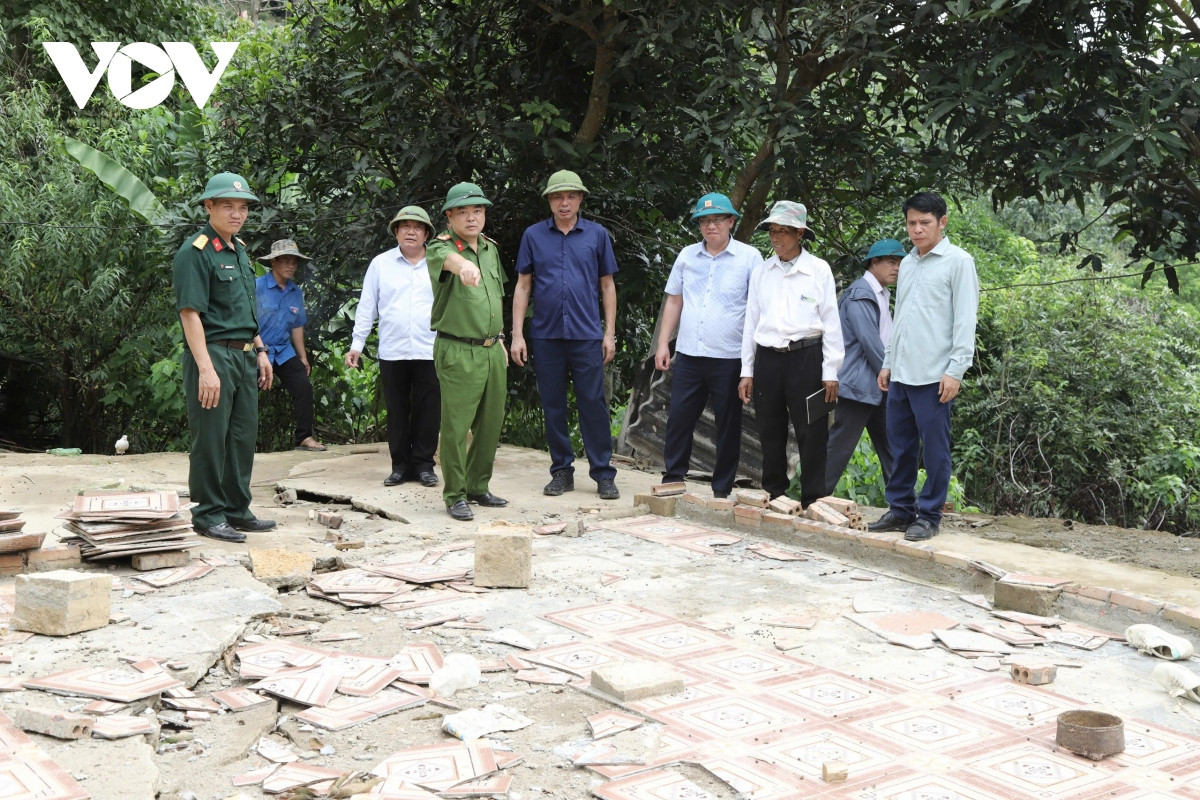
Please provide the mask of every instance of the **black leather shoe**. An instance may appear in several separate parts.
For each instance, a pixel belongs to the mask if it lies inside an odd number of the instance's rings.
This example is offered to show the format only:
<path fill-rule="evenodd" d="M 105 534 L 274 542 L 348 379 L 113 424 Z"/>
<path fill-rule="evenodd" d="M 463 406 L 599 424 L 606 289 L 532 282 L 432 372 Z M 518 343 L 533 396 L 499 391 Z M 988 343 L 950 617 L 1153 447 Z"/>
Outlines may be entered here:
<path fill-rule="evenodd" d="M 417 478 L 422 486 L 431 487 L 438 485 L 439 479 L 435 472 L 431 470 L 419 472 Z"/>
<path fill-rule="evenodd" d="M 544 494 L 548 496 L 560 496 L 565 492 L 574 490 L 573 473 L 564 469 L 552 473 L 552 479 L 544 488 Z"/>
<path fill-rule="evenodd" d="M 619 499 L 620 495 L 619 491 L 613 479 L 600 479 L 597 483 L 597 489 L 600 499 L 607 500 L 612 500 Z"/>
<path fill-rule="evenodd" d="M 913 520 L 903 520 L 895 515 L 889 510 L 877 520 L 867 526 L 868 532 L 884 532 L 897 531 L 902 532 L 907 530 L 913 524 Z"/>
<path fill-rule="evenodd" d="M 384 479 L 383 484 L 385 486 L 394 486 L 402 484 L 406 481 L 406 479 L 401 472 L 394 472 Z"/>
<path fill-rule="evenodd" d="M 222 541 L 235 542 L 243 542 L 247 539 L 245 535 L 236 531 L 228 524 L 223 522 L 217 525 L 209 527 L 198 526 L 198 525 L 193 526 L 193 530 L 202 536 Z"/>
<path fill-rule="evenodd" d="M 927 540 L 937 535 L 940 527 L 925 519 L 918 519 L 909 526 L 905 532 L 904 539 L 908 541 L 922 541 Z"/>
<path fill-rule="evenodd" d="M 502 507 L 507 505 L 509 502 L 488 492 L 481 495 L 467 494 L 467 501 L 473 503 L 486 507 Z"/>
<path fill-rule="evenodd" d="M 473 512 L 465 500 L 457 501 L 447 509 L 449 515 L 454 519 L 460 521 L 468 521 L 473 520 L 474 516 Z"/>
<path fill-rule="evenodd" d="M 260 532 L 274 529 L 277 523 L 273 520 L 253 518 L 246 521 L 234 521 L 227 524 L 239 531 L 254 532 Z"/>

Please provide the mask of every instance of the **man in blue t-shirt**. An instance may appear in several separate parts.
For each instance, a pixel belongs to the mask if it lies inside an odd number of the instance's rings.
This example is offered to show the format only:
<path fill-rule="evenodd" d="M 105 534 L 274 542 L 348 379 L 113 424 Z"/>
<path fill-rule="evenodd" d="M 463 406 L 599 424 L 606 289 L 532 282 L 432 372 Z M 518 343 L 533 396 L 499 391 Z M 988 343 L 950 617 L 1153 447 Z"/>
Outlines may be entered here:
<path fill-rule="evenodd" d="M 579 207 L 588 193 L 577 173 L 562 169 L 551 176 L 542 195 L 550 202 L 551 218 L 528 227 L 521 240 L 516 266 L 518 281 L 514 291 L 511 360 L 520 367 L 532 358 L 545 418 L 545 433 L 551 456 L 551 481 L 543 488 L 546 495 L 557 496 L 574 489 L 574 454 L 569 435 L 567 415 L 568 379 L 573 383 L 584 447 L 600 499 L 610 500 L 620 498 L 611 461 L 612 445 L 610 414 L 604 383 L 604 368 L 615 356 L 616 291 L 613 276 L 618 270 L 609 233 L 603 226 L 579 216 Z M 524 322 L 531 295 L 534 303 L 528 344 L 524 335 Z"/>
<path fill-rule="evenodd" d="M 305 303 L 301 289 L 292 280 L 301 260 L 311 260 L 299 252 L 295 240 L 285 239 L 273 243 L 269 254 L 259 258 L 270 266 L 271 271 L 256 280 L 256 293 L 260 331 L 276 375 L 292 397 L 295 426 L 295 447 L 300 450 L 325 451 L 326 447 L 313 437 L 314 412 L 312 387 L 309 378 L 311 367 L 305 350 L 303 327 L 306 323 Z"/>

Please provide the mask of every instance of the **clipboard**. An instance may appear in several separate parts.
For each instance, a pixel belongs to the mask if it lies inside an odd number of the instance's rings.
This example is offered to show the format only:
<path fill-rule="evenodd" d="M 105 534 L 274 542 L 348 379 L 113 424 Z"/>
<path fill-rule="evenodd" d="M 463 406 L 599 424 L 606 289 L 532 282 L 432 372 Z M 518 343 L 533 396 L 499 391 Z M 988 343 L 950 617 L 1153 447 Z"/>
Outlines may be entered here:
<path fill-rule="evenodd" d="M 832 402 L 825 401 L 825 389 L 823 386 L 819 390 L 806 397 L 805 402 L 807 422 L 811 425 L 825 417 L 835 409 L 837 404 L 836 399 Z"/>

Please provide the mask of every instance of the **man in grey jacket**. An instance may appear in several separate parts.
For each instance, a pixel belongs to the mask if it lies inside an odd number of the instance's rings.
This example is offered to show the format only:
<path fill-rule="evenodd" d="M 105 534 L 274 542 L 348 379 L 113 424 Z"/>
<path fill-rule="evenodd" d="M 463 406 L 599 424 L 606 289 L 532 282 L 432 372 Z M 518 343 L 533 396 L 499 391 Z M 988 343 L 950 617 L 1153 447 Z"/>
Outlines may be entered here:
<path fill-rule="evenodd" d="M 833 493 L 865 429 L 878 456 L 885 484 L 892 474 L 892 457 L 886 434 L 886 396 L 879 388 L 877 379 L 891 332 L 892 320 L 889 307 L 890 293 L 887 287 L 895 283 L 900 263 L 906 252 L 901 243 L 894 239 L 884 239 L 873 244 L 862 263 L 867 272 L 846 289 L 839 300 L 839 312 L 846 356 L 838 375 L 840 389 L 834 424 L 829 432 L 827 456 L 827 494 Z"/>

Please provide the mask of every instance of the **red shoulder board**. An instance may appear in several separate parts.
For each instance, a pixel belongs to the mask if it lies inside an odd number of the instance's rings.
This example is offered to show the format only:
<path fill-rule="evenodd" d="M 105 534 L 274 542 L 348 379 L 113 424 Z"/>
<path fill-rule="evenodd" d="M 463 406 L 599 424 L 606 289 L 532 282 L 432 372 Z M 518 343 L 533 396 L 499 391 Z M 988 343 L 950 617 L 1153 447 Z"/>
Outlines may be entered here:
<path fill-rule="evenodd" d="M 221 240 L 218 238 L 213 238 L 212 242 L 214 250 L 220 252 L 224 247 Z"/>

